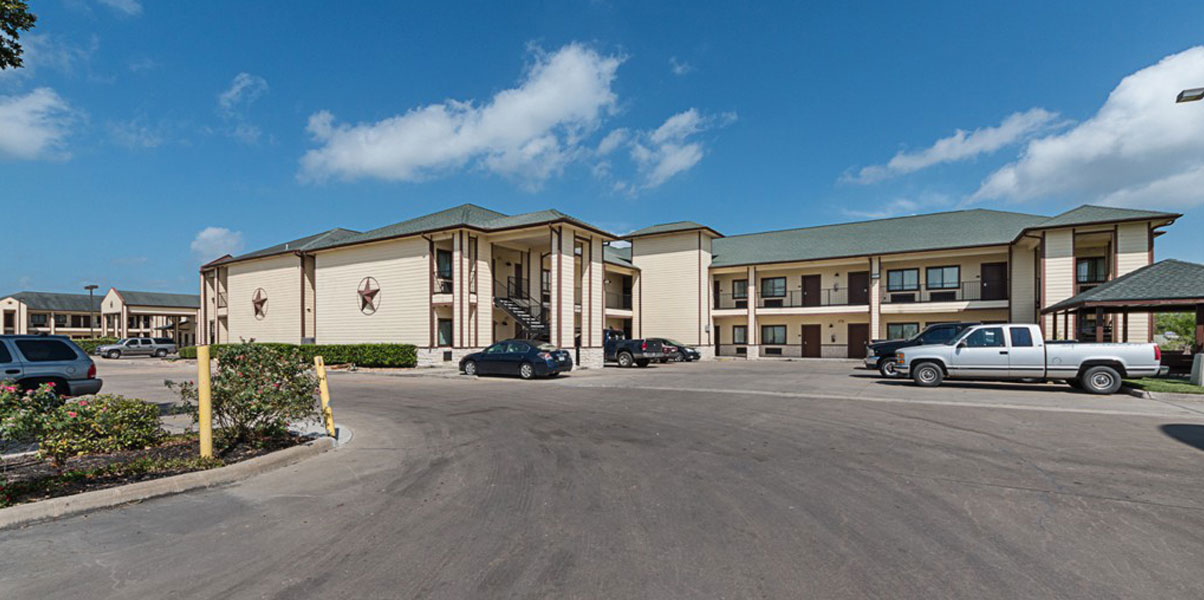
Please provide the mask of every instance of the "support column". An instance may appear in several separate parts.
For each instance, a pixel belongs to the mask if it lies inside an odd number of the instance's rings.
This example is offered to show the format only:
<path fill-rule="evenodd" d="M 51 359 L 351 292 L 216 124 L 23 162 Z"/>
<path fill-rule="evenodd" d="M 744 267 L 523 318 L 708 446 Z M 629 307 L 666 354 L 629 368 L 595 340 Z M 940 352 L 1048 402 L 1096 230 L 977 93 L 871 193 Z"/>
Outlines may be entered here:
<path fill-rule="evenodd" d="M 1104 318 L 1103 309 L 1098 306 L 1095 310 L 1095 340 L 1098 344 L 1104 342 Z"/>
<path fill-rule="evenodd" d="M 758 292 L 756 267 L 751 265 L 748 269 L 747 300 L 748 304 L 747 309 L 747 330 L 746 334 L 747 350 L 746 357 L 751 360 L 759 358 L 759 332 L 757 328 L 757 322 L 756 311 Z"/>
<path fill-rule="evenodd" d="M 1204 304 L 1198 304 L 1196 308 L 1195 350 L 1196 353 L 1204 352 Z"/>
<path fill-rule="evenodd" d="M 870 262 L 869 316 L 870 321 L 869 326 L 871 339 L 881 339 L 885 338 L 885 334 L 881 330 L 881 264 L 881 257 L 871 257 Z"/>
<path fill-rule="evenodd" d="M 453 276 L 452 287 L 452 319 L 453 325 L 452 346 L 456 348 L 467 347 L 468 303 L 467 267 L 466 254 L 463 241 L 464 232 L 458 231 L 453 234 L 452 245 Z"/>
<path fill-rule="evenodd" d="M 52 336 L 56 333 L 56 313 L 50 311 L 48 321 L 49 332 Z"/>

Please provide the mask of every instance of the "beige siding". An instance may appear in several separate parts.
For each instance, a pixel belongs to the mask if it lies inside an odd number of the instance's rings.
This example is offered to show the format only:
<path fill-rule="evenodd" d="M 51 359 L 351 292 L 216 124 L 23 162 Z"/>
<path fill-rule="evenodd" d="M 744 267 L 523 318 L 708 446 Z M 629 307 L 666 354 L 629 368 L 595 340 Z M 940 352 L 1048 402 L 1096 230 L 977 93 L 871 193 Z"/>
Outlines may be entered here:
<path fill-rule="evenodd" d="M 476 287 L 476 306 L 475 313 L 477 321 L 474 331 L 473 347 L 484 347 L 493 343 L 493 288 L 494 274 L 492 270 L 492 247 L 487 238 L 483 237 L 478 240 L 477 282 Z"/>
<path fill-rule="evenodd" d="M 679 234 L 639 238 L 633 241 L 633 263 L 641 269 L 642 291 L 639 308 L 642 324 L 640 335 L 647 337 L 669 337 L 688 343 L 705 343 L 702 320 L 698 314 L 703 301 L 703 288 L 707 279 L 705 269 L 709 267 L 709 251 L 700 247 L 698 231 Z"/>
<path fill-rule="evenodd" d="M 231 264 L 228 268 L 228 322 L 230 341 L 237 341 L 241 339 L 269 342 L 300 343 L 301 307 L 300 295 L 301 283 L 300 258 L 293 253 L 261 259 Z M 255 292 L 259 287 L 263 289 L 268 299 L 265 318 L 256 319 L 252 302 Z"/>
<path fill-rule="evenodd" d="M 1150 264 L 1149 239 L 1149 232 L 1147 222 L 1119 224 L 1117 228 L 1117 276 L 1122 275 Z M 1141 342 L 1150 340 L 1150 315 L 1146 313 L 1131 313 L 1128 318 L 1128 342 Z"/>
<path fill-rule="evenodd" d="M 1049 306 L 1072 296 L 1074 292 L 1075 272 L 1074 245 L 1072 229 L 1065 229 L 1045 232 L 1043 295 L 1043 306 Z M 1053 330 L 1052 316 L 1045 316 L 1045 330 L 1047 335 L 1051 335 Z M 1066 338 L 1064 324 L 1059 322 L 1058 338 Z"/>
<path fill-rule="evenodd" d="M 1011 321 L 1021 323 L 1036 323 L 1036 301 L 1035 278 L 1038 258 L 1033 247 L 1021 244 L 1012 248 L 1010 275 L 1010 291 Z"/>
<path fill-rule="evenodd" d="M 430 346 L 430 314 L 428 268 L 429 262 L 427 241 L 420 237 L 349 247 L 316 254 L 317 319 L 316 332 L 317 342 L 325 344 L 378 342 L 408 343 L 423 347 Z M 376 279 L 381 289 L 376 312 L 366 316 L 359 308 L 357 292 L 361 281 L 370 276 Z"/>

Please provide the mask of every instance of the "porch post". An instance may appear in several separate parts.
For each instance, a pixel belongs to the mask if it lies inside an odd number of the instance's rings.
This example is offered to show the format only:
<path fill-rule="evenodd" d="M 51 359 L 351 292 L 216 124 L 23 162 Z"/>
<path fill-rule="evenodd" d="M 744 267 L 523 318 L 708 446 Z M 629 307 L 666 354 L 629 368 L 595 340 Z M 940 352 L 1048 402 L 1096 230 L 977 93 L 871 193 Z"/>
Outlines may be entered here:
<path fill-rule="evenodd" d="M 1197 304 L 1196 309 L 1195 351 L 1196 353 L 1204 352 L 1204 304 Z"/>
<path fill-rule="evenodd" d="M 1104 342 L 1104 334 L 1103 311 L 1102 307 L 1096 307 L 1095 312 L 1095 340 L 1098 344 Z"/>
<path fill-rule="evenodd" d="M 759 333 L 757 329 L 757 323 L 756 310 L 758 293 L 757 280 L 757 271 L 755 266 L 749 266 L 747 274 L 747 306 L 746 359 L 759 359 Z"/>

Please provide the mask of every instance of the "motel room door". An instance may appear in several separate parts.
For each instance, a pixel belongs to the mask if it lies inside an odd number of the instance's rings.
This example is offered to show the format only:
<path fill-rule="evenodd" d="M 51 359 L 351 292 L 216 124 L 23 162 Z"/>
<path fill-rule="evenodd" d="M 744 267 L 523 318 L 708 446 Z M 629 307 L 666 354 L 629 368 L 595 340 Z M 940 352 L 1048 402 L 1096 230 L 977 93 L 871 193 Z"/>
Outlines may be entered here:
<path fill-rule="evenodd" d="M 867 351 L 867 344 L 869 340 L 869 325 L 864 323 L 848 323 L 847 331 L 848 358 L 865 358 Z"/>
<path fill-rule="evenodd" d="M 821 299 L 821 275 L 804 275 L 801 280 L 802 292 L 802 298 L 801 302 L 802 306 L 820 306 L 822 302 Z"/>
<path fill-rule="evenodd" d="M 981 300 L 1000 300 L 1007 299 L 1007 263 L 985 263 L 981 265 Z"/>
<path fill-rule="evenodd" d="M 848 295 L 847 304 L 852 305 L 864 305 L 869 304 L 869 273 L 866 271 L 848 273 L 847 291 Z"/>
<path fill-rule="evenodd" d="M 808 357 L 817 358 L 821 356 L 821 338 L 822 332 L 821 325 L 801 325 L 801 332 L 802 344 L 801 357 Z"/>

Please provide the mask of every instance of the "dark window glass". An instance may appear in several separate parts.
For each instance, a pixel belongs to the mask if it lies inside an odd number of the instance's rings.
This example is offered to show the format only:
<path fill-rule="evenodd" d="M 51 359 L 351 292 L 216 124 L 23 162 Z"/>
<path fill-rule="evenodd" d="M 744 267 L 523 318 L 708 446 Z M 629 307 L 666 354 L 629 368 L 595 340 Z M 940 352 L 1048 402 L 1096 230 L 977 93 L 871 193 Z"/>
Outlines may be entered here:
<path fill-rule="evenodd" d="M 1106 280 L 1107 272 L 1106 257 L 1091 257 L 1089 258 L 1079 258 L 1076 262 L 1076 278 L 1078 283 L 1098 283 Z"/>
<path fill-rule="evenodd" d="M 451 252 L 446 250 L 436 250 L 437 276 L 443 279 L 451 279 L 453 276 L 452 272 L 453 256 Z"/>
<path fill-rule="evenodd" d="M 925 344 L 939 344 L 947 342 L 954 337 L 959 332 L 953 327 L 942 327 L 930 330 L 924 333 L 921 339 Z"/>
<path fill-rule="evenodd" d="M 453 328 L 453 321 L 450 319 L 439 319 L 437 325 L 437 344 L 440 346 L 452 346 Z"/>
<path fill-rule="evenodd" d="M 930 289 L 955 289 L 960 287 L 960 266 L 949 266 L 947 267 L 931 267 L 926 270 L 927 286 Z"/>
<path fill-rule="evenodd" d="M 733 280 L 732 285 L 732 297 L 738 299 L 747 298 L 748 281 L 743 279 L 741 280 Z"/>
<path fill-rule="evenodd" d="M 738 325 L 732 327 L 733 344 L 747 344 L 747 325 Z"/>
<path fill-rule="evenodd" d="M 522 354 L 528 352 L 530 349 L 529 345 L 521 342 L 509 342 L 507 346 L 507 353 L 515 353 Z"/>
<path fill-rule="evenodd" d="M 887 276 L 887 287 L 888 291 L 913 291 L 919 289 L 919 269 L 902 269 L 888 271 Z"/>
<path fill-rule="evenodd" d="M 786 294 L 786 281 L 785 277 L 775 277 L 771 278 L 762 279 L 761 284 L 761 293 L 763 297 L 784 297 Z"/>
<path fill-rule="evenodd" d="M 974 331 L 965 339 L 967 347 L 981 348 L 984 347 L 1004 347 L 1003 328 L 984 328 Z"/>
<path fill-rule="evenodd" d="M 31 326 L 46 326 L 48 322 L 48 314 L 29 314 L 29 322 Z"/>
<path fill-rule="evenodd" d="M 51 339 L 22 339 L 16 341 L 17 347 L 28 362 L 66 361 L 78 359 L 75 350 L 63 342 Z"/>
<path fill-rule="evenodd" d="M 496 354 L 504 352 L 506 347 L 506 343 L 499 343 L 491 346 L 485 349 L 484 352 L 486 354 Z"/>
<path fill-rule="evenodd" d="M 1033 342 L 1031 332 L 1028 328 L 1020 327 L 1010 328 L 1011 344 L 1014 347 L 1033 347 Z"/>
<path fill-rule="evenodd" d="M 68 316 L 64 315 L 56 314 L 54 317 L 55 327 L 67 327 L 67 320 Z"/>
<path fill-rule="evenodd" d="M 919 323 L 889 323 L 887 326 L 887 339 L 908 339 L 916 335 L 919 330 Z"/>
<path fill-rule="evenodd" d="M 0 363 L 7 363 L 12 362 L 12 357 L 6 345 L 2 342 L 0 342 Z"/>
<path fill-rule="evenodd" d="M 782 345 L 786 344 L 786 325 L 766 325 L 761 328 L 762 339 L 761 343 L 767 345 Z"/>

